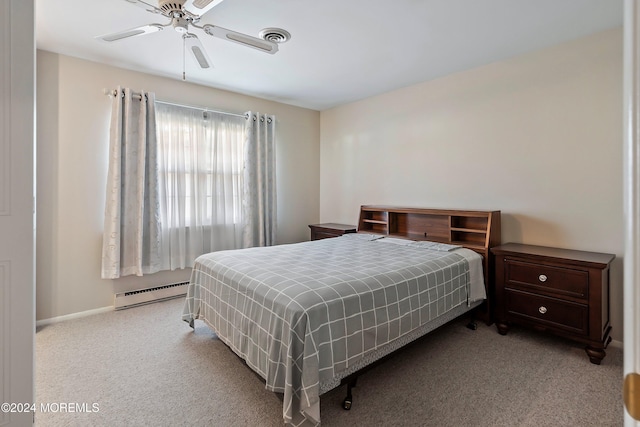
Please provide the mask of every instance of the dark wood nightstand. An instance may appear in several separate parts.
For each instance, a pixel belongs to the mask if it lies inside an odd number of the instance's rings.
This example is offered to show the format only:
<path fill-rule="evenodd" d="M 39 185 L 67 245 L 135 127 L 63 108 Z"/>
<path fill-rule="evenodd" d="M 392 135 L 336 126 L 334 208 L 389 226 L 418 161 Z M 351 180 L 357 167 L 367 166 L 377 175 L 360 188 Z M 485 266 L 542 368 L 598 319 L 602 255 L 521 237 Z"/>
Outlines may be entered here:
<path fill-rule="evenodd" d="M 318 240 L 326 238 L 338 237 L 346 233 L 354 233 L 357 231 L 357 227 L 354 225 L 350 225 L 331 223 L 325 223 L 321 224 L 313 224 L 308 226 L 311 230 L 311 240 Z"/>
<path fill-rule="evenodd" d="M 537 246 L 510 243 L 492 248 L 495 257 L 496 271 L 495 293 L 496 299 L 496 325 L 499 333 L 505 335 L 508 331 L 510 323 L 525 325 L 587 344 L 585 351 L 593 364 L 599 364 L 606 355 L 604 350 L 611 340 L 609 318 L 609 268 L 616 255 Z"/>

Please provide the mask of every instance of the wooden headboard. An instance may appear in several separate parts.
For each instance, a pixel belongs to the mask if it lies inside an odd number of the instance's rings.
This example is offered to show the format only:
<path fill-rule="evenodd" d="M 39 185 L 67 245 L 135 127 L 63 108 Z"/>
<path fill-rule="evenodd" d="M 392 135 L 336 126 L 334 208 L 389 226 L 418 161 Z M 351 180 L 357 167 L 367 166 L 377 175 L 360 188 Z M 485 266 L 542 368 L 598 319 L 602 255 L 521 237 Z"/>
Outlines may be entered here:
<path fill-rule="evenodd" d="M 494 264 L 490 249 L 501 244 L 501 222 L 500 211 L 459 210 L 455 209 L 435 209 L 370 205 L 363 205 L 360 209 L 358 232 L 381 234 L 392 237 L 405 238 L 413 240 L 425 240 L 460 245 L 476 252 L 483 256 L 483 266 L 485 282 L 488 297 L 485 306 L 485 321 L 490 324 L 492 317 L 491 303 L 493 298 Z"/>

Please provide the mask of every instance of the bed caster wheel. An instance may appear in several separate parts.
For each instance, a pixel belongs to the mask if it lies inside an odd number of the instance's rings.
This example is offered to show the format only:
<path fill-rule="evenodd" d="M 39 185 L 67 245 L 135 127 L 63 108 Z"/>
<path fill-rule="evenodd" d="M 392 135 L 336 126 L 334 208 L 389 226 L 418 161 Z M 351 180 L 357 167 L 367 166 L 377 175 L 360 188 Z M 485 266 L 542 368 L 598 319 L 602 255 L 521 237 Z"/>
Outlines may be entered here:
<path fill-rule="evenodd" d="M 352 405 L 352 403 L 351 399 L 347 398 L 345 398 L 342 405 L 344 410 L 350 410 Z"/>
<path fill-rule="evenodd" d="M 477 330 L 477 323 L 474 321 L 472 321 L 467 324 L 467 328 L 471 330 Z"/>

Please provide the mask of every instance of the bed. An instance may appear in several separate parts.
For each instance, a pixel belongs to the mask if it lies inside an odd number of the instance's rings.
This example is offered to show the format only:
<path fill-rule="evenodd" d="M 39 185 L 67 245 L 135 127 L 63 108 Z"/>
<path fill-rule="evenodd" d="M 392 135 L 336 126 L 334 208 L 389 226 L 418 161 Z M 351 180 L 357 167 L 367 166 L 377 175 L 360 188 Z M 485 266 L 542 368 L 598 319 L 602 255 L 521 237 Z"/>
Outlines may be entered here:
<path fill-rule="evenodd" d="M 487 295 L 487 247 L 496 244 L 490 227 L 499 228 L 499 212 L 491 211 L 484 221 L 452 219 L 450 211 L 362 206 L 358 232 L 328 239 L 275 246 L 216 252 L 200 256 L 196 261 L 188 289 L 182 318 L 193 326 L 196 319 L 201 319 L 253 370 L 265 380 L 266 389 L 283 394 L 283 420 L 288 425 L 320 425 L 320 396 L 341 384 L 344 379 L 443 324 L 485 303 Z M 481 211 L 454 211 L 457 219 L 469 215 L 486 215 Z M 472 237 L 466 238 L 458 233 L 465 230 Z M 374 209 L 386 209 L 383 215 Z"/>

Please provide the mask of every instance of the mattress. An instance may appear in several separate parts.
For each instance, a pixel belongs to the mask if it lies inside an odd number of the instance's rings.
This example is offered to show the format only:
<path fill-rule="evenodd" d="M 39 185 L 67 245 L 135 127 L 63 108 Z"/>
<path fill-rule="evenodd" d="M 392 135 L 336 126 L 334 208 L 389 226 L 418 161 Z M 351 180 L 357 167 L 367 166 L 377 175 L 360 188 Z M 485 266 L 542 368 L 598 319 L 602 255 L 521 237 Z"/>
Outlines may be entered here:
<path fill-rule="evenodd" d="M 320 395 L 339 384 L 339 379 L 422 334 L 434 323 L 470 309 L 485 297 L 480 255 L 468 249 L 431 242 L 416 242 L 387 238 L 377 235 L 354 233 L 335 238 L 285 245 L 216 252 L 200 256 L 196 261 L 188 289 L 182 319 L 193 324 L 194 319 L 201 319 L 240 357 L 265 380 L 266 388 L 283 394 L 283 416 L 285 423 L 293 425 L 320 425 Z"/>

